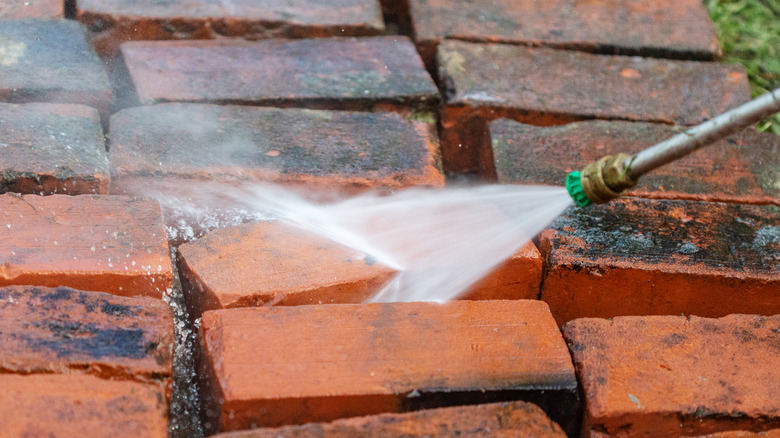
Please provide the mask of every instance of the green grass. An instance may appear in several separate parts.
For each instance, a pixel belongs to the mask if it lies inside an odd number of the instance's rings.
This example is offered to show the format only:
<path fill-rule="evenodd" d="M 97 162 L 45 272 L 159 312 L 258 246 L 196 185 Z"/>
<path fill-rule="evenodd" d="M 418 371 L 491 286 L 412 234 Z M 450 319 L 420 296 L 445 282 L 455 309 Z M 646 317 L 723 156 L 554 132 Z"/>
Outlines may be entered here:
<path fill-rule="evenodd" d="M 743 64 L 747 71 L 753 96 L 757 96 L 780 86 L 780 0 L 703 0 L 715 24 L 718 37 L 724 52 L 723 62 Z M 780 136 L 780 113 L 759 123 L 758 130 L 774 132 Z"/>

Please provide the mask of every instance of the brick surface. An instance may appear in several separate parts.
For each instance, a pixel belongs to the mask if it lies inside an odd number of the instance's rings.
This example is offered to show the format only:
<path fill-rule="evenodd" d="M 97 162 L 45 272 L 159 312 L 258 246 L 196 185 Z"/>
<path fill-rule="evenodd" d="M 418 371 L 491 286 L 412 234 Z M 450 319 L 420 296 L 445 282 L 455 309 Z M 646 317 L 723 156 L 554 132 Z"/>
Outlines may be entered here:
<path fill-rule="evenodd" d="M 581 319 L 565 324 L 564 334 L 572 354 L 586 400 L 586 407 L 582 436 L 686 436 L 741 429 L 755 432 L 778 427 L 780 423 L 780 404 L 777 395 L 780 390 L 780 369 L 776 365 L 780 360 L 780 316 L 731 315 L 720 319 L 675 316 L 619 317 L 613 320 Z"/>
<path fill-rule="evenodd" d="M 288 106 L 348 110 L 434 110 L 438 101 L 438 92 L 411 42 L 401 35 L 371 38 L 326 38 L 295 40 L 272 40 L 256 42 L 223 41 L 130 42 L 122 45 L 122 54 L 141 102 L 146 104 L 173 101 L 235 103 L 269 106 Z"/>
<path fill-rule="evenodd" d="M 585 165 L 606 155 L 637 152 L 678 134 L 681 130 L 670 125 L 616 121 L 588 121 L 553 127 L 539 127 L 502 119 L 490 123 L 491 140 L 497 177 L 499 183 L 561 185 L 569 171 L 582 169 Z M 780 136 L 747 129 L 643 176 L 637 188 L 630 190 L 627 195 L 653 198 L 682 199 L 761 204 L 780 203 Z"/>
<path fill-rule="evenodd" d="M 185 3 L 169 0 L 127 0 L 108 2 L 97 0 L 78 0 L 77 18 L 92 31 L 96 47 L 102 55 L 113 56 L 121 43 L 131 40 L 205 39 L 229 37 L 242 37 L 250 39 L 377 35 L 383 33 L 385 28 L 378 2 L 374 0 L 342 0 L 338 2 L 319 0 L 297 0 L 282 2 L 270 0 L 242 0 L 226 3 L 198 0 Z"/>
<path fill-rule="evenodd" d="M 0 21 L 0 34 L 4 35 L 0 47 L 0 101 L 17 103 L 36 102 L 71 103 L 84 104 L 99 110 L 104 118 L 108 118 L 112 94 L 107 74 L 88 40 L 85 30 L 77 23 L 67 20 L 5 19 Z"/>
<path fill-rule="evenodd" d="M 711 60 L 720 57 L 721 51 L 713 25 L 704 5 L 698 0 L 644 2 L 640 0 L 614 0 L 595 2 L 564 0 L 541 2 L 530 0 L 478 0 L 466 2 L 447 0 L 409 0 L 414 35 L 421 52 L 426 58 L 426 62 L 434 60 L 436 46 L 445 38 L 477 42 L 494 42 L 530 45 L 541 45 L 603 53 Z"/>
<path fill-rule="evenodd" d="M 396 274 L 395 270 L 380 263 L 372 256 L 341 245 L 329 239 L 280 221 L 266 221 L 217 230 L 179 247 L 180 272 L 187 286 L 186 294 L 196 308 L 195 315 L 199 316 L 202 311 L 221 308 L 273 305 L 290 305 L 332 303 L 360 303 L 379 291 L 383 285 Z"/>
<path fill-rule="evenodd" d="M 748 205 L 624 198 L 586 209 L 570 208 L 540 235 L 539 247 L 546 265 L 541 298 L 548 303 L 557 321 L 561 323 L 580 317 L 612 317 L 622 315 L 691 315 L 715 317 L 736 313 L 780 314 L 780 263 L 780 217 L 775 206 L 760 207 Z"/>
<path fill-rule="evenodd" d="M 28 1 L 11 1 L 0 3 L 0 18 L 62 18 L 64 15 L 64 0 L 30 0 Z"/>
<path fill-rule="evenodd" d="M 532 242 L 528 242 L 516 252 L 513 256 L 490 272 L 486 277 L 475 284 L 462 296 L 463 299 L 480 300 L 525 299 L 539 299 L 542 274 L 542 260 L 539 251 Z"/>
<path fill-rule="evenodd" d="M 84 195 L 74 196 L 56 195 L 44 196 L 22 195 L 0 195 L 0 227 L 3 231 L 3 238 L 0 242 L 0 286 L 15 285 L 67 286 L 85 290 L 92 290 L 127 296 L 148 296 L 158 298 L 172 285 L 172 269 L 159 205 L 155 201 L 112 196 Z"/>
<path fill-rule="evenodd" d="M 59 193 L 68 194 L 107 193 L 109 182 L 108 160 L 105 151 L 104 137 L 98 113 L 95 109 L 80 105 L 31 103 L 33 104 L 0 104 L 0 154 L 0 192 L 12 192 L 28 194 L 48 194 Z"/>
<path fill-rule="evenodd" d="M 126 298 L 100 292 L 85 292 L 63 287 L 51 288 L 28 286 L 8 286 L 0 289 L 0 373 L 32 374 L 39 373 L 68 374 L 79 371 L 96 375 L 104 379 L 133 380 L 152 383 L 163 388 L 171 383 L 173 344 L 173 318 L 169 306 L 161 301 L 149 298 Z"/>
<path fill-rule="evenodd" d="M 109 155 L 112 177 L 111 193 L 121 193 L 123 185 L 134 180 L 163 179 L 168 178 L 270 181 L 292 185 L 304 185 L 310 188 L 354 190 L 376 187 L 397 188 L 415 185 L 443 186 L 444 178 L 440 169 L 436 135 L 429 124 L 405 119 L 394 113 L 363 113 L 185 104 L 163 104 L 150 107 L 129 108 L 116 114 L 111 119 L 111 151 Z"/>
<path fill-rule="evenodd" d="M 498 118 L 508 118 L 535 125 L 557 125 L 585 119 L 612 119 L 674 123 L 686 125 L 697 124 L 750 99 L 750 93 L 744 69 L 740 66 L 701 62 L 595 55 L 579 52 L 495 44 L 485 45 L 446 40 L 439 47 L 438 54 L 440 79 L 446 86 L 446 103 L 441 112 L 441 146 L 446 172 L 477 173 L 490 178 L 493 159 L 490 147 L 487 123 Z"/>
<path fill-rule="evenodd" d="M 776 438 L 780 437 L 780 429 L 772 429 L 772 430 L 757 432 L 753 432 L 741 430 L 737 431 L 731 431 L 721 432 L 710 434 L 700 436 L 699 438 Z"/>
<path fill-rule="evenodd" d="M 267 438 L 284 436 L 301 438 L 328 437 L 355 438 L 368 436 L 381 438 L 402 437 L 448 438 L 455 436 L 484 437 L 508 437 L 515 436 L 538 437 L 567 437 L 560 427 L 549 419 L 541 409 L 531 403 L 519 402 L 499 403 L 470 406 L 441 408 L 398 414 L 387 414 L 338 420 L 330 423 L 311 423 L 299 426 L 289 426 L 272 429 L 257 429 L 224 433 L 216 436 L 222 438 Z"/>
<path fill-rule="evenodd" d="M 578 419 L 576 384 L 568 352 L 546 305 L 534 300 L 512 301 L 454 301 L 444 305 L 431 303 L 353 304 L 225 309 L 204 313 L 201 327 L 208 380 L 208 398 L 216 404 L 207 407 L 208 428 L 228 430 L 332 420 L 337 418 L 460 404 L 513 399 L 533 400 L 566 430 L 573 431 Z"/>
<path fill-rule="evenodd" d="M 0 374 L 0 421 L 3 437 L 56 437 L 79 436 L 102 437 L 130 436 L 163 438 L 168 436 L 168 409 L 161 390 L 150 385 L 127 381 L 113 381 L 86 375 L 73 374 L 69 375 L 46 374 L 20 375 Z"/>

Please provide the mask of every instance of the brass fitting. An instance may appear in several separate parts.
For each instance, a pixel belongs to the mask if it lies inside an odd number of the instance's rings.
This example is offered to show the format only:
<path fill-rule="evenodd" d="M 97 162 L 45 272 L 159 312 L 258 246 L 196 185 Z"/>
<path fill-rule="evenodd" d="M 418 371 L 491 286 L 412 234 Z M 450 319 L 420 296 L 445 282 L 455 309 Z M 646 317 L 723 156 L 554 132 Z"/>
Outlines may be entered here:
<path fill-rule="evenodd" d="M 637 179 L 632 178 L 627 174 L 628 167 L 624 163 L 631 157 L 623 152 L 612 156 L 606 156 L 597 161 L 588 164 L 582 171 L 580 179 L 583 191 L 587 198 L 594 203 L 601 204 L 606 203 L 620 196 L 622 192 L 637 185 Z"/>

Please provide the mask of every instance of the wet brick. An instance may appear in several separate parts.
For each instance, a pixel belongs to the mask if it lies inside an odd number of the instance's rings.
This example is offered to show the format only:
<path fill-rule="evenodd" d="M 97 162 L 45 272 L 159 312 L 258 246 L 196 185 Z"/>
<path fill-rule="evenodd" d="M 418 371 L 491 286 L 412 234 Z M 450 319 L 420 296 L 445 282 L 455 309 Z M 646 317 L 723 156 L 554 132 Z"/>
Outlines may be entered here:
<path fill-rule="evenodd" d="M 340 189 L 350 191 L 369 188 L 399 188 L 415 185 L 444 186 L 444 177 L 440 169 L 437 139 L 431 124 L 405 119 L 394 113 L 364 113 L 186 104 L 162 104 L 153 106 L 125 109 L 111 118 L 111 151 L 109 155 L 112 177 L 111 193 L 122 193 L 124 184 L 152 179 L 213 179 L 225 181 L 266 181 L 326 190 Z"/>
<path fill-rule="evenodd" d="M 0 421 L 3 437 L 53 437 L 78 436 L 101 437 L 130 436 L 158 438 L 168 437 L 168 407 L 161 390 L 151 385 L 136 382 L 108 380 L 82 374 L 46 374 L 18 375 L 0 374 Z"/>
<path fill-rule="evenodd" d="M 622 315 L 690 315 L 717 317 L 735 313 L 780 314 L 780 263 L 780 218 L 777 207 L 717 203 L 623 198 L 604 205 L 584 209 L 572 207 L 552 223 L 551 228 L 540 233 L 539 247 L 546 265 L 541 298 L 548 303 L 557 321 L 561 323 L 580 317 L 612 317 Z"/>
<path fill-rule="evenodd" d="M 107 379 L 141 381 L 165 387 L 171 383 L 173 339 L 173 319 L 169 306 L 160 300 L 149 298 L 126 298 L 100 292 L 85 292 L 63 287 L 55 288 L 28 286 L 8 286 L 0 289 L 0 373 L 32 374 L 37 373 L 67 374 L 80 371 Z"/>
<path fill-rule="evenodd" d="M 485 45 L 446 40 L 438 49 L 439 75 L 446 88 L 446 103 L 441 112 L 441 144 L 445 171 L 457 173 L 478 173 L 487 178 L 496 177 L 492 172 L 493 155 L 490 147 L 487 123 L 498 118 L 507 118 L 535 125 L 557 125 L 585 119 L 615 119 L 689 125 L 697 124 L 749 100 L 750 95 L 745 73 L 741 66 L 702 62 L 665 60 L 618 56 L 594 55 L 580 52 L 495 44 Z"/>
<path fill-rule="evenodd" d="M 4 35 L 0 47 L 0 101 L 15 103 L 40 102 L 84 104 L 97 109 L 104 119 L 108 119 L 112 94 L 107 74 L 88 40 L 86 31 L 77 23 L 69 20 L 4 19 L 0 23 L 0 35 Z"/>
<path fill-rule="evenodd" d="M 505 262 L 497 267 L 483 279 L 472 286 L 462 297 L 463 299 L 476 300 L 529 299 L 539 299 L 542 274 L 542 262 L 540 253 L 532 242 L 528 242 Z"/>
<path fill-rule="evenodd" d="M 476 42 L 492 42 L 528 45 L 540 45 L 602 53 L 711 60 L 720 57 L 721 51 L 713 24 L 702 2 L 695 0 L 646 2 L 639 0 L 618 0 L 594 2 L 581 2 L 570 0 L 538 2 L 531 0 L 480 0 L 465 2 L 449 0 L 409 0 L 413 32 L 417 44 L 427 63 L 433 64 L 436 48 L 444 38 Z"/>
<path fill-rule="evenodd" d="M 395 270 L 378 262 L 375 257 L 341 245 L 327 238 L 279 221 L 267 221 L 246 224 L 214 231 L 197 240 L 179 246 L 179 271 L 182 275 L 188 300 L 194 306 L 193 315 L 198 318 L 204 310 L 224 308 L 270 305 L 289 305 L 335 303 L 360 303 L 371 297 L 396 274 Z"/>
<path fill-rule="evenodd" d="M 160 208 L 155 201 L 114 196 L 86 195 L 73 196 L 59 195 L 44 196 L 0 194 L 0 226 L 4 236 L 0 243 L 0 286 L 17 285 L 66 286 L 84 290 L 92 290 L 127 296 L 147 296 L 158 298 L 172 285 L 172 268 Z"/>
<path fill-rule="evenodd" d="M 564 325 L 564 335 L 571 351 L 586 400 L 586 409 L 581 436 L 693 436 L 725 431 L 743 430 L 755 432 L 776 428 L 780 425 L 780 403 L 777 396 L 780 384 L 780 316 L 731 315 L 718 319 L 674 316 L 618 317 L 612 320 L 578 319 Z M 732 432 L 725 436 L 740 436 Z"/>
<path fill-rule="evenodd" d="M 536 300 L 511 301 L 453 301 L 446 304 L 426 303 L 354 304 L 226 309 L 204 312 L 201 330 L 208 379 L 206 399 L 215 402 L 206 408 L 207 429 L 232 430 L 334 420 L 338 418 L 455 405 L 516 399 L 532 401 L 540 406 L 566 430 L 573 432 L 578 423 L 576 383 L 568 352 L 546 305 Z"/>
<path fill-rule="evenodd" d="M 265 106 L 300 107 L 324 109 L 359 110 L 434 111 L 438 103 L 438 91 L 411 42 L 403 35 L 371 38 L 324 38 L 297 40 L 270 40 L 257 42 L 223 41 L 130 42 L 122 45 L 122 54 L 142 104 L 177 101 L 209 103 L 235 103 Z"/>
<path fill-rule="evenodd" d="M 11 192 L 30 194 L 47 194 L 60 193 L 72 195 L 94 193 L 104 194 L 108 192 L 109 180 L 108 161 L 105 150 L 104 138 L 99 115 L 95 109 L 80 105 L 54 104 L 0 104 L 0 155 L 0 193 Z"/>
<path fill-rule="evenodd" d="M 587 121 L 552 127 L 539 127 L 502 119 L 490 123 L 491 140 L 497 176 L 500 183 L 562 185 L 568 172 L 582 169 L 587 164 L 604 156 L 622 152 L 635 153 L 682 132 L 680 128 L 662 124 L 616 121 Z M 780 203 L 780 137 L 769 133 L 759 133 L 749 128 L 641 177 L 638 187 L 628 192 L 629 195 L 652 198 L 681 199 L 760 204 Z"/>
<path fill-rule="evenodd" d="M 289 426 L 273 429 L 259 429 L 224 433 L 216 436 L 220 438 L 268 438 L 284 436 L 303 438 L 327 437 L 356 438 L 368 436 L 382 438 L 402 437 L 415 438 L 447 438 L 455 436 L 486 437 L 507 436 L 548 437 L 566 438 L 565 434 L 558 425 L 551 421 L 540 408 L 530 403 L 520 401 L 491 404 L 433 409 L 401 414 L 386 414 L 338 420 L 328 423 L 312 423 L 299 426 Z"/>
<path fill-rule="evenodd" d="M 337 2 L 318 0 L 297 0 L 282 2 L 272 0 L 232 1 L 227 3 L 199 0 L 183 3 L 174 1 L 140 0 L 125 0 L 109 2 L 98 0 L 78 0 L 77 18 L 86 25 L 93 34 L 95 46 L 102 55 L 115 56 L 120 44 L 127 41 L 138 40 L 217 39 L 227 37 L 241 37 L 249 39 L 326 37 L 331 36 L 365 36 L 382 34 L 385 28 L 378 2 L 374 0 L 345 0 Z"/>
<path fill-rule="evenodd" d="M 64 0 L 32 0 L 30 1 L 9 1 L 0 3 L 0 18 L 6 19 L 9 18 L 62 18 L 64 15 Z"/>

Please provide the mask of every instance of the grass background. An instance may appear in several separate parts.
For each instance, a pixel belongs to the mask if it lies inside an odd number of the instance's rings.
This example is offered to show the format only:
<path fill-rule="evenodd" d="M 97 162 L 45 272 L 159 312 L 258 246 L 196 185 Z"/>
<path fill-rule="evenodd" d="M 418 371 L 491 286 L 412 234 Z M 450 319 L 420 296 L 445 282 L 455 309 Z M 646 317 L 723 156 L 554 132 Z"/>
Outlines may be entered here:
<path fill-rule="evenodd" d="M 703 0 L 715 24 L 718 37 L 724 52 L 723 62 L 741 64 L 745 66 L 750 80 L 751 91 L 754 97 L 776 88 L 780 86 L 780 0 Z M 780 113 L 758 124 L 759 131 L 769 131 L 780 135 Z"/>

